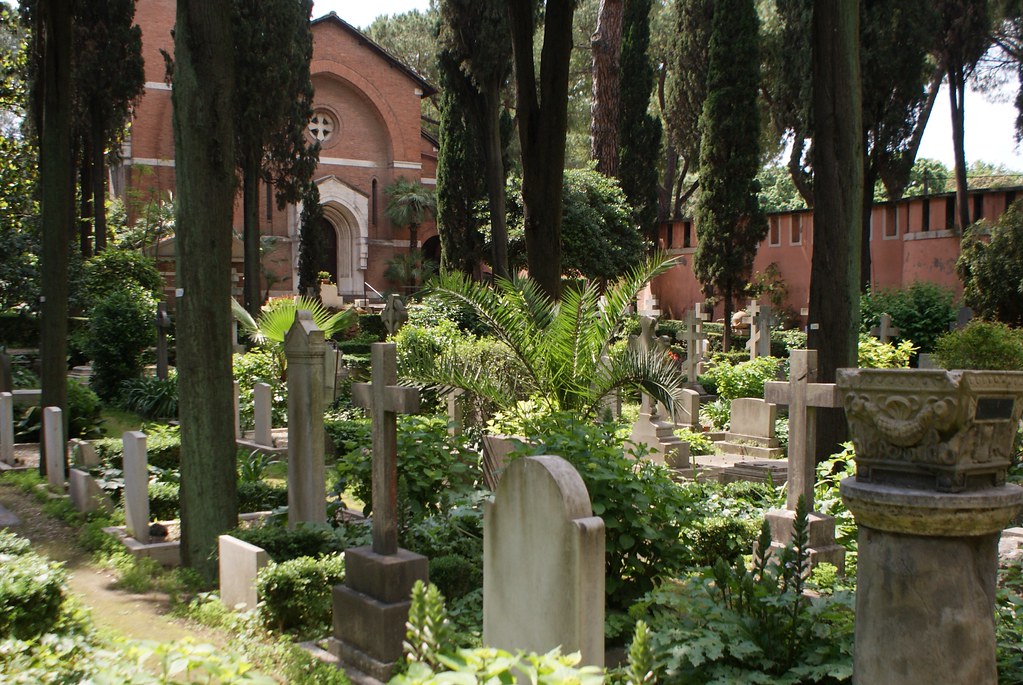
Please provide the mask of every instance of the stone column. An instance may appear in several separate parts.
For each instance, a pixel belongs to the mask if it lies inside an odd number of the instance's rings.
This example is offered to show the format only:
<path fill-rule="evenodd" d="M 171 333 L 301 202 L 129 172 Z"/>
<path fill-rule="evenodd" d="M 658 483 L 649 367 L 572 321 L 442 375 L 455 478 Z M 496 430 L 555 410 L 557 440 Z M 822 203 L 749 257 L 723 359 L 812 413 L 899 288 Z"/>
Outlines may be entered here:
<path fill-rule="evenodd" d="M 326 523 L 326 502 L 324 457 L 325 445 L 323 415 L 323 381 L 325 345 L 323 331 L 317 327 L 308 311 L 299 310 L 284 342 L 288 365 L 288 523 L 291 528 L 300 522 Z"/>
<path fill-rule="evenodd" d="M 255 383 L 253 387 L 254 419 L 254 442 L 258 445 L 273 447 L 274 443 L 272 436 L 272 389 L 270 385 L 265 383 Z"/>
<path fill-rule="evenodd" d="M 43 411 L 43 429 L 45 436 L 45 461 L 47 469 L 48 484 L 60 492 L 64 491 L 66 476 L 65 444 L 62 411 L 59 407 L 45 407 Z"/>
<path fill-rule="evenodd" d="M 131 431 L 123 433 L 123 459 L 124 491 L 123 496 L 127 533 L 138 542 L 148 544 L 150 540 L 149 528 L 150 524 L 150 516 L 148 494 L 149 479 L 147 458 L 146 435 L 139 431 Z"/>
<path fill-rule="evenodd" d="M 994 611 L 998 536 L 1023 503 L 1023 488 L 1003 484 L 1013 437 L 1023 411 L 1023 373 L 840 369 L 838 378 L 856 451 L 857 475 L 841 482 L 841 493 L 859 528 L 854 667 L 854 683 L 861 685 L 933 685 L 938 682 L 994 685 L 997 681 Z"/>

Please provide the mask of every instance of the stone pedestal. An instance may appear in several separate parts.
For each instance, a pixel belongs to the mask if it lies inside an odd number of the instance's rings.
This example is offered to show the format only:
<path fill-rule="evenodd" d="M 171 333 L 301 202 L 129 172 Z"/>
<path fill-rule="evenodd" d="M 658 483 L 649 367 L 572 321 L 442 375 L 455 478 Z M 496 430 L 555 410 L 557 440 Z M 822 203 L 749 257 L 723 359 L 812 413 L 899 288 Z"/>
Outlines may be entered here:
<path fill-rule="evenodd" d="M 835 524 L 834 517 L 814 512 L 808 515 L 808 531 L 809 545 L 808 550 L 810 567 L 814 567 L 821 563 L 828 563 L 834 565 L 840 574 L 844 573 L 845 548 L 835 542 Z M 785 509 L 768 511 L 765 517 L 771 529 L 772 549 L 782 549 L 792 538 L 796 511 Z"/>
<path fill-rule="evenodd" d="M 648 458 L 658 463 L 666 464 L 672 468 L 681 469 L 689 468 L 690 453 L 689 445 L 676 436 L 674 423 L 661 420 L 657 414 L 641 413 L 634 425 L 629 441 L 634 446 L 646 446 L 650 451 Z"/>
<path fill-rule="evenodd" d="M 861 685 L 933 685 L 937 683 L 966 683 L 985 685 L 996 683 L 994 606 L 999 533 L 1023 503 L 1023 489 L 1009 485 L 961 493 L 945 493 L 867 482 L 852 477 L 841 481 L 842 496 L 859 525 L 859 540 L 854 667 L 854 683 Z"/>
<path fill-rule="evenodd" d="M 333 587 L 333 636 L 329 641 L 329 651 L 345 665 L 383 682 L 390 680 L 395 665 L 402 657 L 402 643 L 405 637 L 412 587 L 418 579 L 428 583 L 428 559 L 424 556 L 399 548 L 396 554 L 377 554 L 369 546 L 349 549 L 345 552 L 346 584 Z"/>

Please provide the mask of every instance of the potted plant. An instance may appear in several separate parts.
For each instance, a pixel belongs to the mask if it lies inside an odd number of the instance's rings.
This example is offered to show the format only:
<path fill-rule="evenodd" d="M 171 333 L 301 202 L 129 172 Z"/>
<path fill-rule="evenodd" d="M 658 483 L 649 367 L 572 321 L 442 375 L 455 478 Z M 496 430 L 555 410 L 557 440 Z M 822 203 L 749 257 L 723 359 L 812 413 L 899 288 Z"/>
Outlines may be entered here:
<path fill-rule="evenodd" d="M 935 356 L 945 369 L 841 369 L 836 382 L 845 395 L 844 404 L 856 452 L 857 480 L 955 492 L 1003 485 L 1013 452 L 1013 443 L 1023 408 L 1023 335 L 999 323 L 975 322 L 938 340 Z"/>

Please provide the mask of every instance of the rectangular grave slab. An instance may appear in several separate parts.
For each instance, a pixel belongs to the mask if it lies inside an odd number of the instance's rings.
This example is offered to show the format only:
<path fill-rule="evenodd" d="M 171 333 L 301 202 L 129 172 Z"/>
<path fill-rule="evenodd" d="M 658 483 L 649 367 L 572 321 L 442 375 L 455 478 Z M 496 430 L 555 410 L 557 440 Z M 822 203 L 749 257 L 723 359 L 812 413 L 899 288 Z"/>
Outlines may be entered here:
<path fill-rule="evenodd" d="M 220 597 L 223 604 L 230 609 L 243 611 L 255 609 L 258 601 L 256 581 L 259 570 L 269 563 L 269 556 L 265 550 L 229 535 L 222 535 L 218 537 Z"/>
<path fill-rule="evenodd" d="M 113 513 L 114 507 L 107 493 L 102 490 L 94 478 L 86 471 L 80 469 L 72 468 L 69 473 L 69 493 L 72 504 L 77 511 L 84 513 L 100 510 Z"/>

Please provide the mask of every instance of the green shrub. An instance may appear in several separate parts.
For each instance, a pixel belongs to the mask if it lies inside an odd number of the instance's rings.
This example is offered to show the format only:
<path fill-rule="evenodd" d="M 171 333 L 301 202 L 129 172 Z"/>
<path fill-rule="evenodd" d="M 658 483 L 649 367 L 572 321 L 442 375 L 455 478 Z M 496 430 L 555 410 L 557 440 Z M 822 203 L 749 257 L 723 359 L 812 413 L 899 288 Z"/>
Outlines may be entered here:
<path fill-rule="evenodd" d="M 687 428 L 680 428 L 675 431 L 675 435 L 684 442 L 688 443 L 690 450 L 690 454 L 694 456 L 714 454 L 715 451 L 713 443 L 709 437 L 702 433 L 694 432 Z"/>
<path fill-rule="evenodd" d="M 92 386 L 100 397 L 106 400 L 114 399 L 121 391 L 121 386 L 124 381 L 141 376 L 143 366 L 142 355 L 145 349 L 155 342 L 155 329 L 153 323 L 156 307 L 155 301 L 149 293 L 135 288 L 114 290 L 99 299 L 92 311 L 89 332 L 88 353 L 93 361 Z"/>
<path fill-rule="evenodd" d="M 715 365 L 707 373 L 715 376 L 718 395 L 722 400 L 730 400 L 743 397 L 763 398 L 764 394 L 764 382 L 771 380 L 775 380 L 782 366 L 782 360 L 774 357 L 762 357 L 733 365 Z"/>
<path fill-rule="evenodd" d="M 770 548 L 770 530 L 764 523 L 751 570 L 741 561 L 731 567 L 724 561 L 680 581 L 665 582 L 632 610 L 635 617 L 642 617 L 651 625 L 650 643 L 655 679 L 664 682 L 694 685 L 715 682 L 756 683 L 815 683 L 830 685 L 848 681 L 852 676 L 853 603 L 851 594 L 840 591 L 828 596 L 812 597 L 805 593 L 809 573 L 806 510 L 800 506 L 792 542 L 783 551 L 770 553 L 778 559 L 770 559 L 762 553 Z"/>
<path fill-rule="evenodd" d="M 88 387 L 72 379 L 67 379 L 67 412 L 69 417 L 68 438 L 94 439 L 100 436 L 102 423 L 101 412 L 102 407 L 99 397 Z M 18 442 L 38 442 L 42 424 L 42 407 L 32 406 L 25 410 L 15 426 L 15 437 Z"/>
<path fill-rule="evenodd" d="M 126 289 L 138 289 L 150 296 L 154 300 L 161 299 L 164 283 L 154 260 L 132 250 L 107 249 L 87 260 L 84 267 L 83 293 L 86 300 L 83 304 L 83 309 L 87 309 L 114 292 Z"/>
<path fill-rule="evenodd" d="M 387 336 L 387 330 L 381 318 L 380 314 L 359 314 L 358 323 L 360 332 L 378 341 L 384 341 Z"/>
<path fill-rule="evenodd" d="M 874 337 L 860 332 L 858 346 L 858 367 L 863 368 L 905 368 L 909 367 L 911 356 L 917 349 L 909 339 L 896 343 L 885 343 Z"/>
<path fill-rule="evenodd" d="M 8 347 L 38 347 L 40 326 L 39 319 L 36 315 L 29 314 L 25 311 L 0 312 L 0 345 Z"/>
<path fill-rule="evenodd" d="M 938 363 L 944 368 L 955 369 L 1023 370 L 1023 331 L 1011 328 L 1003 323 L 979 320 L 975 320 L 962 329 L 950 332 L 938 339 L 934 349 Z"/>
<path fill-rule="evenodd" d="M 262 481 L 243 481 L 238 483 L 237 488 L 239 512 L 254 512 L 272 510 L 288 505 L 287 486 L 284 484 L 279 484 Z"/>
<path fill-rule="evenodd" d="M 21 537 L 9 531 L 0 529 L 0 555 L 13 556 L 19 556 L 31 552 L 31 543 L 28 539 Z"/>
<path fill-rule="evenodd" d="M 954 291 L 934 283 L 916 281 L 907 289 L 890 289 L 868 292 L 861 297 L 861 324 L 864 332 L 879 324 L 881 315 L 887 312 L 891 317 L 892 325 L 899 329 L 899 340 L 911 340 L 923 352 L 930 352 L 938 338 L 948 331 L 949 325 L 956 320 L 956 311 L 953 305 Z"/>
<path fill-rule="evenodd" d="M 282 371 L 279 360 L 272 352 L 258 349 L 244 354 L 234 354 L 233 359 L 233 379 L 239 383 L 239 418 L 242 428 L 251 429 L 254 425 L 253 389 L 256 383 L 268 383 L 271 387 L 271 400 L 272 422 L 275 427 L 285 426 L 287 421 L 287 389 L 282 377 Z"/>
<path fill-rule="evenodd" d="M 174 520 L 178 518 L 180 506 L 179 497 L 179 483 L 157 481 L 148 483 L 150 517 L 154 520 Z"/>
<path fill-rule="evenodd" d="M 141 428 L 146 435 L 147 461 L 149 465 L 162 469 L 177 469 L 180 464 L 180 430 L 178 426 L 154 424 L 146 424 Z M 123 442 L 121 438 L 104 438 L 93 442 L 100 460 L 109 467 L 117 469 L 123 468 Z"/>
<path fill-rule="evenodd" d="M 52 562 L 32 552 L 0 555 L 0 638 L 28 639 L 49 632 L 61 617 L 61 606 L 64 600 L 63 589 L 66 579 L 66 574 L 62 565 Z"/>
<path fill-rule="evenodd" d="M 160 379 L 154 376 L 146 376 L 125 381 L 122 385 L 121 402 L 124 409 L 138 414 L 146 419 L 177 419 L 178 405 L 177 376 L 175 371 L 171 370 L 166 379 Z"/>
<path fill-rule="evenodd" d="M 471 592 L 482 587 L 483 577 L 482 565 L 459 555 L 450 554 L 441 557 L 431 558 L 429 562 L 429 576 L 431 580 L 447 598 L 457 599 L 465 596 Z"/>
<path fill-rule="evenodd" d="M 365 418 L 335 418 L 336 414 L 329 414 L 324 420 L 325 433 L 332 443 L 335 455 L 343 455 L 370 445 L 370 420 Z"/>
<path fill-rule="evenodd" d="M 419 520 L 430 514 L 446 510 L 452 501 L 472 490 L 478 474 L 478 454 L 469 448 L 465 436 L 449 436 L 446 416 L 412 416 L 399 416 L 397 436 L 399 507 L 407 523 Z M 356 498 L 365 503 L 367 513 L 372 511 L 372 464 L 369 439 L 339 459 L 336 466 L 339 491 L 352 491 Z"/>
<path fill-rule="evenodd" d="M 340 553 L 352 545 L 350 538 L 345 535 L 345 529 L 332 529 L 326 526 L 301 525 L 293 529 L 270 524 L 247 528 L 240 528 L 229 532 L 232 536 L 264 549 L 272 560 L 279 563 L 301 557 L 315 557 Z"/>
<path fill-rule="evenodd" d="M 332 606 L 332 587 L 344 581 L 344 557 L 340 554 L 317 557 L 301 557 L 280 563 L 271 563 L 259 571 L 257 578 L 257 591 L 260 598 L 259 613 L 266 626 L 281 632 L 292 631 L 303 637 L 320 637 L 328 631 L 331 622 Z"/>

